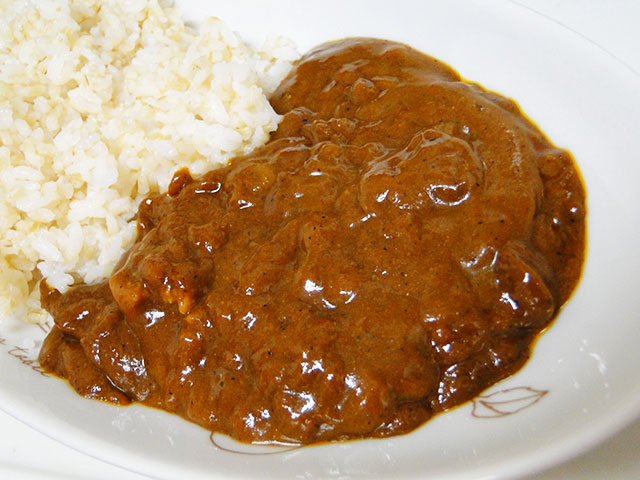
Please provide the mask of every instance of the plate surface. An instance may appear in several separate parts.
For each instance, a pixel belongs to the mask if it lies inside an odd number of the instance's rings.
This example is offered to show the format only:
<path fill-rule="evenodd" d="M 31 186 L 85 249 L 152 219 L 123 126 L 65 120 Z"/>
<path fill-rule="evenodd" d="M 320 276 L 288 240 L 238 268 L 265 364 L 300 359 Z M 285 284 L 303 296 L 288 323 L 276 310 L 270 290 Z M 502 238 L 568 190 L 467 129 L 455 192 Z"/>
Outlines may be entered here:
<path fill-rule="evenodd" d="M 32 360 L 38 351 L 25 338 L 43 338 L 37 327 L 0 333 L 0 407 L 51 437 L 95 457 L 159 478 L 331 478 L 364 477 L 457 479 L 462 478 L 499 478 L 534 472 L 571 457 L 613 433 L 640 414 L 640 347 L 640 295 L 636 294 L 640 261 L 636 246 L 640 241 L 640 191 L 634 183 L 640 172 L 637 149 L 637 126 L 640 122 L 640 93 L 637 77 L 583 39 L 515 5 L 503 2 L 455 1 L 437 3 L 368 1 L 278 2 L 277 10 L 258 1 L 214 2 L 179 0 L 188 20 L 197 21 L 207 15 L 218 15 L 250 42 L 258 43 L 269 33 L 279 33 L 294 39 L 302 52 L 323 41 L 351 36 L 375 36 L 404 42 L 451 65 L 466 78 L 517 100 L 525 113 L 536 122 L 555 144 L 570 150 L 578 162 L 587 187 L 589 243 L 585 271 L 579 288 L 553 325 L 537 343 L 531 360 L 521 372 L 488 390 L 482 398 L 435 418 L 413 434 L 387 439 L 341 443 L 265 454 L 228 452 L 212 443 L 207 431 L 162 412 L 138 406 L 121 408 L 85 400 L 74 394 L 64 382 L 41 375 Z M 239 445 L 222 445 L 240 450 Z"/>

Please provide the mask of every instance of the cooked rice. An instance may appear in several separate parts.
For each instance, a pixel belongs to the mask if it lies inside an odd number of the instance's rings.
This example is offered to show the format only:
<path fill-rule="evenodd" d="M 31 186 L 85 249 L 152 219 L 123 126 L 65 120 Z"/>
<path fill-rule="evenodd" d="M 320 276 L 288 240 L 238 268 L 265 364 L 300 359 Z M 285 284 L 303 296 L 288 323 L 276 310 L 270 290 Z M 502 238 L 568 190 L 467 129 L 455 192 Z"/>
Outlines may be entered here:
<path fill-rule="evenodd" d="M 138 203 L 146 196 L 166 189 L 174 171 L 184 165 L 196 176 L 265 142 L 279 120 L 266 99 L 288 72 L 297 54 L 290 43 L 280 38 L 269 38 L 261 48 L 253 51 L 218 19 L 208 19 L 197 31 L 185 25 L 177 9 L 163 0 L 0 0 L 0 223 L 0 319 L 15 318 L 44 324 L 48 318 L 39 305 L 38 281 L 44 276 L 53 287 L 63 291 L 77 279 L 92 283 L 107 276 L 136 235 L 134 216 Z"/>

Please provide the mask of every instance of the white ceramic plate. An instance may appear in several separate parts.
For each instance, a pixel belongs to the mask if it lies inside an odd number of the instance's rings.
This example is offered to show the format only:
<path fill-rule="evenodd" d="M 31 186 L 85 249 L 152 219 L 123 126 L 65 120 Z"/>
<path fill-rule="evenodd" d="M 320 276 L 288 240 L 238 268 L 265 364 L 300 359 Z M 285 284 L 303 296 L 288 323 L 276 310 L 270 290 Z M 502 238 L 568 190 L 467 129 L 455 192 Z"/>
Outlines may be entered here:
<path fill-rule="evenodd" d="M 169 414 L 138 406 L 121 408 L 79 398 L 64 382 L 42 375 L 33 367 L 36 350 L 22 339 L 44 336 L 36 328 L 0 333 L 0 407 L 51 437 L 95 457 L 157 478 L 337 478 L 364 477 L 461 479 L 500 478 L 531 473 L 568 459 L 617 431 L 640 414 L 640 296 L 637 291 L 640 262 L 640 190 L 634 183 L 640 175 L 636 133 L 640 120 L 640 91 L 637 78 L 629 70 L 578 36 L 514 4 L 496 1 L 405 2 L 328 0 L 310 3 L 292 0 L 264 6 L 256 1 L 213 2 L 182 0 L 186 18 L 196 21 L 211 13 L 222 18 L 249 41 L 260 42 L 267 33 L 276 32 L 293 38 L 302 52 L 322 41 L 350 36 L 373 36 L 405 42 L 450 64 L 465 77 L 517 100 L 523 109 L 557 145 L 570 149 L 579 163 L 588 191 L 588 255 L 581 285 L 549 331 L 537 343 L 531 360 L 520 373 L 491 388 L 482 398 L 439 416 L 410 435 L 387 439 L 349 442 L 264 454 L 230 452 L 213 444 L 207 432 Z M 225 444 L 240 451 L 242 446 Z"/>

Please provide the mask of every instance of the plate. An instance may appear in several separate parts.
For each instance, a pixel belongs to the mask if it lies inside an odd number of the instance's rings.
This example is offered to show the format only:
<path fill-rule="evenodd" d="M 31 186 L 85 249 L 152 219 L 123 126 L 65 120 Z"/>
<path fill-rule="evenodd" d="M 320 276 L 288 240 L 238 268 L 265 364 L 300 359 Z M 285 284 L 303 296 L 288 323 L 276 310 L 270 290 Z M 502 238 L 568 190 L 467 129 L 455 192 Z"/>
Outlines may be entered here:
<path fill-rule="evenodd" d="M 622 428 L 640 414 L 640 347 L 640 299 L 636 285 L 640 262 L 636 247 L 640 242 L 640 191 L 634 183 L 640 172 L 637 156 L 637 126 L 640 122 L 640 92 L 637 79 L 630 71 L 582 38 L 510 2 L 454 1 L 445 2 L 324 1 L 315 3 L 279 1 L 277 10 L 259 2 L 244 1 L 212 3 L 193 0 L 178 1 L 188 19 L 196 22 L 207 15 L 218 15 L 250 42 L 259 42 L 271 31 L 293 38 L 302 52 L 323 41 L 351 36 L 374 36 L 404 42 L 451 65 L 466 78 L 517 100 L 525 113 L 536 122 L 554 143 L 573 152 L 585 180 L 588 197 L 588 252 L 581 285 L 548 331 L 538 340 L 531 359 L 519 373 L 492 387 L 478 399 L 441 415 L 409 435 L 386 439 L 357 441 L 294 449 L 264 450 L 235 444 L 168 414 L 141 406 L 117 407 L 79 398 L 64 382 L 41 375 L 33 359 L 38 349 L 27 339 L 40 339 L 45 333 L 32 326 L 0 333 L 0 407 L 38 430 L 67 445 L 108 462 L 158 478 L 432 478 L 445 479 L 504 478 L 536 472 L 574 456 Z"/>

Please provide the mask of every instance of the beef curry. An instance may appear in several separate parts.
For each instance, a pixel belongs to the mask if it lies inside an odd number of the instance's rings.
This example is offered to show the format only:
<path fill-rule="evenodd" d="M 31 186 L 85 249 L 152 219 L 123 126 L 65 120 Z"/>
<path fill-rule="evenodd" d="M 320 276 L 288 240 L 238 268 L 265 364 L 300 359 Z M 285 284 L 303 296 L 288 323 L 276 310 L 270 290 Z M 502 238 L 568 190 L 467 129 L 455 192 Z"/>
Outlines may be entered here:
<path fill-rule="evenodd" d="M 494 383 L 518 370 L 530 356 L 530 346 L 540 331 L 548 325 L 574 289 L 581 271 L 585 240 L 585 199 L 580 177 L 569 154 L 553 146 L 511 101 L 461 79 L 449 66 L 403 45 L 375 39 L 351 39 L 322 45 L 302 58 L 271 100 L 283 120 L 267 145 L 195 180 L 185 170 L 177 173 L 167 193 L 143 201 L 138 212 L 139 237 L 108 281 L 95 285 L 77 285 L 63 295 L 41 283 L 43 303 L 56 321 L 39 354 L 43 369 L 65 378 L 81 395 L 119 404 L 139 402 L 175 413 L 210 429 L 244 441 L 311 443 L 363 437 L 381 437 L 411 431 L 439 412 L 469 400 Z"/>

